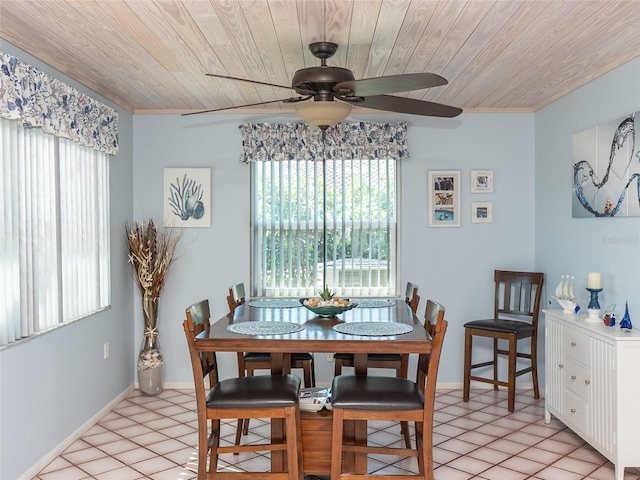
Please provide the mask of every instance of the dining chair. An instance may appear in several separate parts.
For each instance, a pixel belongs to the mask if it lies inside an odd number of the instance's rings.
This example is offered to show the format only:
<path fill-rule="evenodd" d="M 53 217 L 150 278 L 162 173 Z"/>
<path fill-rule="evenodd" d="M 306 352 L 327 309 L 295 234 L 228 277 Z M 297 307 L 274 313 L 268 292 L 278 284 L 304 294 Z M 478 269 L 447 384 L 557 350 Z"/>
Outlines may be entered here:
<path fill-rule="evenodd" d="M 526 272 L 494 270 L 494 318 L 469 321 L 465 325 L 465 338 L 463 388 L 463 401 L 469 401 L 470 383 L 474 381 L 492 384 L 497 392 L 499 386 L 507 387 L 509 413 L 515 410 L 515 397 L 516 377 L 531 372 L 535 398 L 539 399 L 539 391 L 537 371 L 537 344 L 538 322 L 544 274 L 537 272 Z M 473 337 L 485 337 L 493 340 L 493 359 L 473 364 Z M 507 381 L 499 379 L 498 362 L 501 356 L 507 356 Z M 492 377 L 472 375 L 472 369 L 491 367 Z M 530 338 L 529 352 L 518 350 L 518 340 Z M 517 370 L 518 358 L 529 362 L 527 367 Z M 502 345 L 499 341 L 507 341 L 507 349 Z"/>
<path fill-rule="evenodd" d="M 407 378 L 408 374 L 409 354 L 380 354 L 372 353 L 367 356 L 367 368 L 378 368 L 395 369 L 397 378 Z M 354 367 L 354 355 L 351 353 L 334 353 L 334 375 L 337 376 L 342 374 L 343 367 Z M 405 302 L 410 307 L 413 314 L 417 314 L 420 298 L 418 294 L 418 286 L 414 283 L 408 281 L 405 293 Z M 407 422 L 401 422 L 401 429 L 405 442 L 407 448 L 411 448 L 409 428 Z"/>
<path fill-rule="evenodd" d="M 345 475 L 342 471 L 342 462 L 343 452 L 352 452 L 359 454 L 393 455 L 400 457 L 416 457 L 418 464 L 418 478 L 433 480 L 433 419 L 437 374 L 446 330 L 448 323 L 444 318 L 445 307 L 429 299 L 426 306 L 424 327 L 431 337 L 432 346 L 430 354 L 420 354 L 417 363 L 416 381 L 398 377 L 363 375 L 343 375 L 334 377 L 332 384 L 331 397 L 333 416 L 333 439 L 343 439 L 344 422 L 348 420 L 367 421 L 383 420 L 415 422 L 416 447 L 383 447 L 365 442 L 358 444 L 334 441 L 331 456 L 331 480 L 337 480 L 343 476 L 351 479 L 359 477 L 375 477 L 376 475 L 358 472 L 352 475 Z"/>
<path fill-rule="evenodd" d="M 301 435 L 299 401 L 300 378 L 294 375 L 263 375 L 251 377 L 241 377 L 219 380 L 215 352 L 198 350 L 196 343 L 196 335 L 209 326 L 209 305 L 207 299 L 186 309 L 187 319 L 182 322 L 189 350 L 194 378 L 197 409 L 198 437 L 198 480 L 212 479 L 221 476 L 249 480 L 259 477 L 271 477 L 275 480 L 303 480 Z M 247 445 L 221 445 L 221 419 L 240 418 L 255 418 L 284 419 L 285 436 L 282 442 L 258 443 Z M 274 472 L 266 473 L 227 470 L 223 473 L 217 471 L 218 456 L 227 453 L 264 452 L 285 451 L 287 460 L 287 473 Z M 205 378 L 209 379 L 209 389 L 205 385 Z M 209 467 L 207 470 L 207 459 L 209 455 Z"/>
<path fill-rule="evenodd" d="M 271 370 L 271 354 L 268 352 L 237 352 L 238 373 L 240 377 L 253 377 L 256 370 Z M 304 387 L 315 387 L 315 371 L 312 353 L 291 353 L 290 357 L 291 369 L 303 369 Z M 227 301 L 231 315 L 237 307 L 246 303 L 246 297 L 244 283 L 239 283 L 230 287 Z M 248 435 L 249 419 L 241 419 L 238 423 L 235 444 L 240 445 L 241 434 Z"/>

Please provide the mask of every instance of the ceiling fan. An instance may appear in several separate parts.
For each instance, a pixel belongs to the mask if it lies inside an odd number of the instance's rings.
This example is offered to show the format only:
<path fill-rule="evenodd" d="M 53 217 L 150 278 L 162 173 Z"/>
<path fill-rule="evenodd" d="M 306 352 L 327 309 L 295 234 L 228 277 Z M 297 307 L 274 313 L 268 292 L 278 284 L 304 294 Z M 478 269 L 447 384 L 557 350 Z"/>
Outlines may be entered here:
<path fill-rule="evenodd" d="M 446 79 L 433 73 L 413 73 L 369 78 L 356 80 L 351 70 L 326 65 L 326 60 L 334 55 L 338 48 L 337 44 L 325 41 L 312 43 L 308 46 L 312 54 L 321 61 L 321 65 L 298 70 L 294 75 L 290 86 L 280 85 L 234 77 L 208 73 L 207 76 L 293 90 L 298 96 L 252 104 L 187 113 L 182 115 L 191 115 L 280 102 L 294 104 L 297 114 L 305 121 L 319 128 L 323 131 L 347 117 L 354 105 L 380 110 L 417 115 L 452 118 L 462 113 L 462 109 L 447 105 L 404 97 L 393 96 L 388 94 L 422 89 L 445 85 L 448 83 Z"/>

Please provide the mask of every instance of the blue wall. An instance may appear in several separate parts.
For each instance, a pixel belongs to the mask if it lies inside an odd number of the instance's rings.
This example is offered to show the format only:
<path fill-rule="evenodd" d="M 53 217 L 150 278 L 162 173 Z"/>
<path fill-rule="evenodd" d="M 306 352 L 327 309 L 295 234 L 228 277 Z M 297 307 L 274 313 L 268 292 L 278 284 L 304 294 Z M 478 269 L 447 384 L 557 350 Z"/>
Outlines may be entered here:
<path fill-rule="evenodd" d="M 614 218 L 572 218 L 571 210 L 573 173 L 572 168 L 572 142 L 574 134 L 598 125 L 618 119 L 640 110 L 640 59 L 636 59 L 555 102 L 535 114 L 535 198 L 536 268 L 547 273 L 547 295 L 551 295 L 562 274 L 575 275 L 575 294 L 579 304 L 585 310 L 588 303 L 587 276 L 589 272 L 602 272 L 602 291 L 599 296 L 601 308 L 617 303 L 617 313 L 624 312 L 624 304 L 628 300 L 631 318 L 640 326 L 640 217 Z M 632 170 L 638 173 L 638 158 L 634 156 Z M 559 308 L 556 302 L 547 298 L 547 307 Z M 628 192 L 631 197 L 635 188 L 634 183 Z M 636 152 L 640 144 L 636 141 Z"/>
<path fill-rule="evenodd" d="M 120 153 L 110 160 L 111 218 L 111 308 L 86 318 L 0 351 L 0 478 L 8 480 L 18 478 L 64 441 L 115 398 L 132 385 L 134 379 L 136 346 L 133 340 L 133 284 L 126 262 L 127 257 L 123 231 L 124 220 L 131 216 L 133 191 L 132 169 L 133 157 L 133 117 L 120 108 L 119 131 Z M 1 49 L 110 105 L 116 106 L 3 41 Z M 103 360 L 103 345 L 107 341 L 110 345 L 110 359 Z"/>
<path fill-rule="evenodd" d="M 453 120 L 411 117 L 409 131 L 410 159 L 401 162 L 402 189 L 400 234 L 401 248 L 401 285 L 410 280 L 419 285 L 421 298 L 420 316 L 429 297 L 446 305 L 450 327 L 447 334 L 445 356 L 439 376 L 441 383 L 460 383 L 462 374 L 463 323 L 480 315 L 491 315 L 493 306 L 493 270 L 497 268 L 529 270 L 533 267 L 534 252 L 533 157 L 533 114 L 465 114 Z M 185 307 L 204 298 L 210 299 L 213 318 L 227 314 L 226 297 L 228 286 L 238 282 L 249 282 L 250 166 L 239 163 L 241 140 L 238 123 L 249 121 L 298 121 L 294 115 L 245 118 L 238 115 L 166 116 L 135 116 L 134 121 L 134 201 L 136 216 L 160 219 L 162 214 L 162 176 L 164 167 L 210 167 L 212 171 L 212 228 L 184 230 L 180 256 L 170 274 L 160 305 L 160 334 L 166 366 L 166 381 L 170 383 L 191 383 L 191 370 L 181 326 Z M 461 170 L 461 228 L 428 228 L 427 223 L 427 170 Z M 470 171 L 492 169 L 495 174 L 494 194 L 470 194 Z M 493 201 L 493 224 L 471 224 L 471 203 L 475 201 Z M 318 381 L 328 383 L 333 375 L 333 365 L 325 360 L 326 354 L 316 358 Z M 237 371 L 235 355 L 227 355 L 222 362 L 221 375 L 235 375 Z M 350 120 L 393 121 L 399 119 L 392 115 L 351 115 Z M 136 336 L 141 339 L 141 311 L 136 304 Z"/>

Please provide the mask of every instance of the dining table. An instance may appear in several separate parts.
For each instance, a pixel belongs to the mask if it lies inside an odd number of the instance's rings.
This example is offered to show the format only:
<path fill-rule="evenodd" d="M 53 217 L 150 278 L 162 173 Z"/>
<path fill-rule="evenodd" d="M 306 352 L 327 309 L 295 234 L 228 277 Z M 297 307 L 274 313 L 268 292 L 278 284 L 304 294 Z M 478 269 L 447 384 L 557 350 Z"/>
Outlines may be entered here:
<path fill-rule="evenodd" d="M 275 299 L 260 298 L 249 300 L 213 323 L 196 337 L 196 348 L 201 351 L 230 352 L 270 352 L 272 359 L 271 374 L 290 373 L 290 353 L 299 352 L 330 353 L 349 352 L 354 354 L 354 374 L 367 375 L 367 353 L 428 354 L 431 350 L 431 338 L 424 328 L 422 322 L 411 310 L 404 299 L 350 299 L 355 307 L 331 317 L 321 317 L 304 307 L 298 299 Z M 355 443 L 366 442 L 366 422 L 356 422 L 350 431 Z M 306 475 L 328 474 L 328 462 L 319 468 L 309 467 L 313 461 L 303 461 Z M 272 471 L 281 471 L 285 468 L 282 455 L 272 452 Z M 366 458 L 357 456 L 352 460 L 355 472 L 366 470 Z M 322 442 L 314 442 L 314 448 L 305 450 L 305 438 L 303 433 L 303 459 L 307 460 L 306 456 L 318 456 L 317 446 Z M 277 438 L 283 435 L 281 422 L 271 421 L 272 437 Z M 330 413 L 324 412 L 320 418 L 329 418 L 324 422 L 330 422 Z M 328 444 L 330 449 L 331 440 L 329 436 Z"/>

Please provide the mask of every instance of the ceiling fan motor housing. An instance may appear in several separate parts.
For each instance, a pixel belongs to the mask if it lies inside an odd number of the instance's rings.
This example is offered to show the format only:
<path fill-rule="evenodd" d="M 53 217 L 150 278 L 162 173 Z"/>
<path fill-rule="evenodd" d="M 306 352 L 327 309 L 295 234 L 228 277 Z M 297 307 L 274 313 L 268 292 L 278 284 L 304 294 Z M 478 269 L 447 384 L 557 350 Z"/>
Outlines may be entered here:
<path fill-rule="evenodd" d="M 334 86 L 340 83 L 355 80 L 353 73 L 349 70 L 344 68 L 328 66 L 316 66 L 298 70 L 294 75 L 292 81 L 292 88 L 298 93 L 302 95 L 308 95 L 310 91 L 316 94 L 327 94 L 331 93 L 330 97 L 333 97 Z M 339 92 L 344 95 L 347 92 Z"/>

